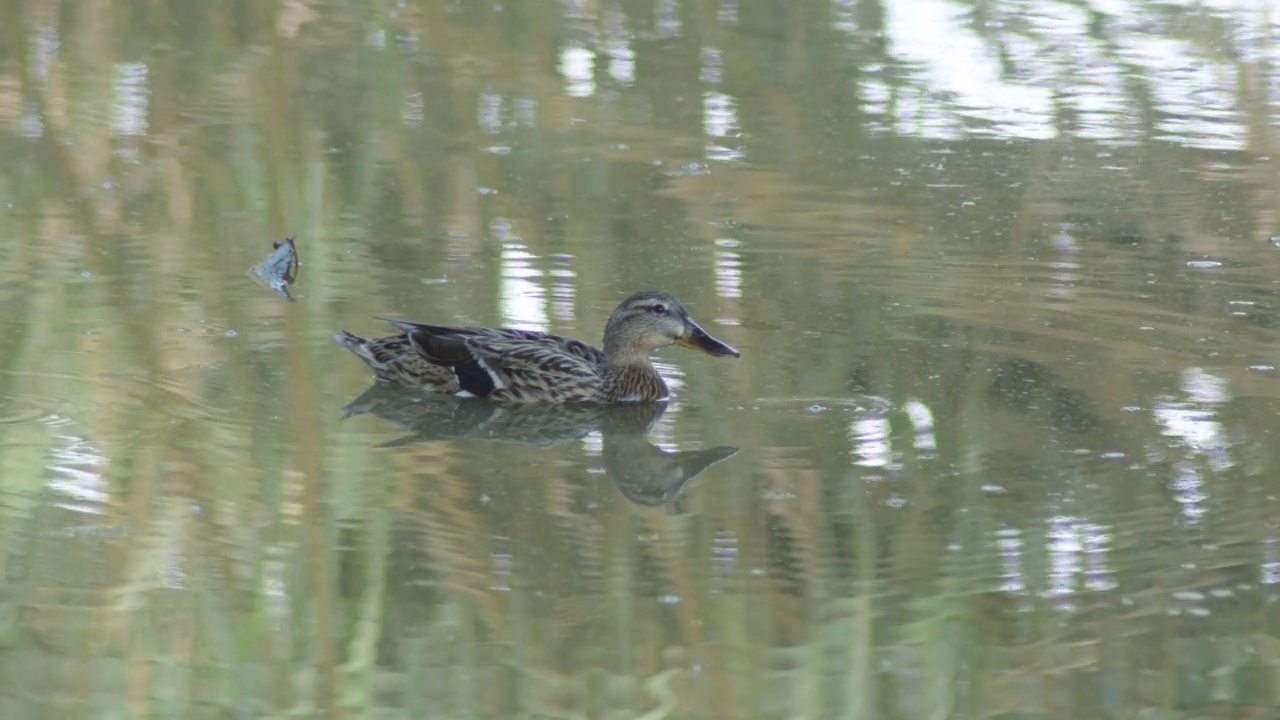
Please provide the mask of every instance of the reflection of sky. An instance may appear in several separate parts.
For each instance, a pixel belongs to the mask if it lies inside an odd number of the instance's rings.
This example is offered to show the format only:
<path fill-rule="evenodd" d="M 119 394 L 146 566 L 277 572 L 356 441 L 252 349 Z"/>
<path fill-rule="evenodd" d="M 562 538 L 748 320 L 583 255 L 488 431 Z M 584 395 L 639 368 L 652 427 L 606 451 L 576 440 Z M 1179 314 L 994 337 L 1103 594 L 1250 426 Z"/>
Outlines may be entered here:
<path fill-rule="evenodd" d="M 996 538 L 997 550 L 1000 557 L 1002 582 L 1001 589 L 1006 592 L 1017 593 L 1023 593 L 1026 589 L 1022 557 L 1023 553 L 1023 543 L 1020 530 L 1014 527 L 1005 526 L 996 532 Z"/>
<path fill-rule="evenodd" d="M 731 238 L 722 238 L 715 241 L 720 249 L 715 252 L 715 270 L 717 295 L 726 298 L 742 298 L 742 287 L 743 281 L 740 254 L 732 249 L 739 247 L 739 242 Z"/>
<path fill-rule="evenodd" d="M 559 66 L 560 73 L 564 80 L 566 94 L 573 97 L 589 97 L 595 94 L 596 86 L 594 75 L 596 53 L 586 48 L 577 46 L 566 46 L 561 49 L 560 54 Z"/>
<path fill-rule="evenodd" d="M 551 289 L 551 311 L 558 323 L 567 326 L 572 326 L 575 319 L 576 296 L 575 273 L 570 264 L 573 258 L 569 255 L 558 255 L 553 257 L 554 263 L 549 273 L 553 281 Z"/>
<path fill-rule="evenodd" d="M 1190 368 L 1183 373 L 1182 388 L 1185 399 L 1164 398 L 1154 405 L 1153 414 L 1164 435 L 1179 439 L 1185 447 L 1194 453 L 1208 456 L 1214 470 L 1224 470 L 1234 465 L 1227 451 L 1228 445 L 1225 429 L 1218 420 L 1214 407 L 1230 399 L 1230 393 L 1225 379 L 1198 368 Z"/>
<path fill-rule="evenodd" d="M 532 263 L 538 258 L 529 252 L 514 236 L 508 236 L 501 253 L 501 275 L 499 298 L 500 310 L 505 326 L 546 331 L 549 324 L 545 291 L 536 281 L 542 274 Z"/>
<path fill-rule="evenodd" d="M 1111 543 L 1110 531 L 1107 527 L 1092 523 L 1083 518 L 1066 515 L 1048 517 L 1045 532 L 1047 560 L 1046 577 L 1041 596 L 1056 599 L 1061 609 L 1071 609 L 1073 605 L 1071 599 L 1080 592 L 1099 592 L 1114 589 L 1117 585 L 1113 570 L 1107 562 L 1107 556 Z M 1001 578 L 1000 587 L 1003 591 L 1020 595 L 1026 593 L 1028 586 L 1026 554 L 1027 548 L 1022 531 L 1015 527 L 1005 526 L 995 532 L 995 542 L 1001 565 Z"/>
<path fill-rule="evenodd" d="M 887 32 L 891 54 L 919 66 L 928 93 L 948 94 L 946 108 L 962 107 L 958 114 L 992 122 L 999 133 L 1024 138 L 1045 138 L 1054 136 L 1051 87 L 1062 87 L 1061 101 L 1077 114 L 1079 136 L 1114 142 L 1132 141 L 1135 127 L 1125 80 L 1139 75 L 1155 101 L 1160 135 L 1187 145 L 1210 148 L 1240 148 L 1245 142 L 1245 128 L 1235 104 L 1237 71 L 1230 61 L 1210 56 L 1194 42 L 1167 36 L 1149 4 L 1117 0 L 1094 0 L 1083 8 L 1061 3 L 1010 3 L 993 17 L 990 37 L 982 37 L 972 29 L 972 17 L 964 7 L 941 0 L 898 0 L 888 5 Z M 1216 0 L 1210 4 L 1182 2 L 1188 15 L 1217 11 L 1227 22 L 1225 33 L 1246 57 L 1263 60 L 1268 47 L 1274 61 L 1276 28 L 1265 30 L 1269 18 L 1280 17 L 1280 0 Z M 936 137 L 934 124 L 926 121 L 915 128 L 899 123 L 901 131 Z M 1091 36 L 1097 13 L 1102 13 L 1105 41 Z M 998 26 L 1016 23 L 1021 29 L 1015 33 Z M 1013 70 L 1002 68 L 1001 53 Z M 848 22 L 840 14 L 836 23 Z"/>
<path fill-rule="evenodd" d="M 1178 140 L 1184 144 L 1204 148 L 1229 149 L 1244 147 L 1246 129 L 1235 105 L 1236 72 L 1228 62 L 1213 62 L 1193 56 L 1194 50 L 1184 41 L 1166 37 L 1134 35 L 1124 36 L 1122 58 L 1148 70 L 1148 87 L 1154 96 L 1158 109 L 1170 115 L 1159 120 L 1158 127 L 1164 137 Z"/>
<path fill-rule="evenodd" d="M 907 61 L 919 64 L 930 91 L 955 95 L 946 105 L 966 107 L 965 114 L 994 122 L 1008 135 L 1026 138 L 1047 138 L 1053 136 L 1050 89 L 1029 84 L 1007 81 L 1003 76 L 999 61 L 988 44 L 969 29 L 968 15 L 963 7 L 943 0 L 896 0 L 886 6 L 887 16 L 886 24 L 890 52 Z"/>
<path fill-rule="evenodd" d="M 890 423 L 886 417 L 872 415 L 854 420 L 850 425 L 849 433 L 855 456 L 855 464 L 864 467 L 887 468 L 891 463 Z"/>
<path fill-rule="evenodd" d="M 101 471 L 108 461 L 91 442 L 80 437 L 68 434 L 56 434 L 60 445 L 53 451 L 53 461 L 50 466 L 52 474 L 47 487 L 61 498 L 56 504 L 63 508 L 85 513 L 98 514 L 108 497 L 106 480 Z M 69 424 L 68 419 L 52 416 L 43 421 L 51 428 Z"/>
<path fill-rule="evenodd" d="M 477 120 L 478 124 L 486 133 L 495 134 L 501 131 L 502 127 L 501 109 L 503 100 L 501 95 L 489 88 L 485 88 L 479 95 L 478 101 Z"/>
<path fill-rule="evenodd" d="M 738 135 L 737 107 L 735 99 L 724 93 L 710 91 L 704 94 L 703 111 L 703 132 L 711 138 L 732 139 Z M 710 142 L 705 146 L 706 157 L 711 160 L 732 161 L 742 159 L 742 153 L 740 149 L 715 142 Z"/>
<path fill-rule="evenodd" d="M 1154 100 L 1158 137 L 1191 146 L 1219 149 L 1242 148 L 1247 130 L 1236 102 L 1240 74 L 1232 58 L 1211 49 L 1212 38 L 1181 39 L 1165 31 L 1169 15 L 1136 0 L 1089 0 L 1083 6 L 1034 0 L 1011 0 L 992 9 L 986 28 L 975 29 L 971 8 L 948 0 L 897 0 L 886 5 L 885 31 L 889 55 L 913 70 L 912 80 L 905 85 L 881 75 L 886 67 L 869 65 L 859 80 L 859 93 L 877 128 L 918 137 L 954 139 L 969 131 L 1028 139 L 1047 139 L 1058 134 L 1055 100 L 1070 112 L 1075 136 L 1116 144 L 1135 143 L 1142 128 L 1132 108 L 1135 79 Z M 633 35 L 623 12 L 604 10 L 604 22 L 585 25 L 579 39 L 561 49 L 558 66 L 566 94 L 575 97 L 594 97 L 596 63 L 605 61 L 608 75 L 625 86 L 637 81 Z M 1160 7 L 1182 8 L 1186 16 L 1220 19 L 1232 52 L 1248 63 L 1280 63 L 1280 0 L 1214 0 L 1194 3 L 1175 0 Z M 726 91 L 716 90 L 703 93 L 703 128 L 709 137 L 734 137 L 739 133 L 736 99 Z M 674 37 L 683 32 L 678 1 L 658 0 L 648 37 Z M 698 77 L 704 85 L 719 86 L 724 80 L 726 59 L 720 49 L 703 47 Z M 859 33 L 853 1 L 831 0 L 831 22 L 836 31 L 852 35 Z M 739 159 L 742 150 L 713 143 L 706 148 L 710 159 Z M 737 1 L 721 0 L 717 18 L 727 26 L 737 22 Z M 567 13 L 581 22 L 595 15 L 587 4 L 569 3 Z"/>
<path fill-rule="evenodd" d="M 148 128 L 147 118 L 148 100 L 148 67 L 143 63 L 120 63 L 116 68 L 114 84 L 115 94 L 115 103 L 113 115 L 113 131 L 120 136 L 145 135 Z"/>
<path fill-rule="evenodd" d="M 658 0 L 654 13 L 654 28 L 658 37 L 674 37 L 679 35 L 682 29 L 682 23 L 680 18 L 681 4 L 678 0 Z"/>
<path fill-rule="evenodd" d="M 1269 585 L 1280 584 L 1280 544 L 1275 537 L 1268 537 L 1263 544 L 1263 552 L 1264 556 L 1261 568 L 1261 582 Z"/>
<path fill-rule="evenodd" d="M 937 449 L 937 440 L 934 430 L 934 418 L 931 409 L 921 401 L 913 399 L 905 403 L 903 409 L 914 429 L 914 446 L 923 453 L 931 453 Z"/>
<path fill-rule="evenodd" d="M 738 20 L 738 0 L 721 0 L 718 12 L 718 18 L 721 23 L 729 26 L 736 25 Z"/>
<path fill-rule="evenodd" d="M 1225 429 L 1219 421 L 1214 407 L 1230 399 L 1230 392 L 1225 379 L 1197 368 L 1191 368 L 1183 372 L 1182 389 L 1186 400 L 1162 399 L 1153 406 L 1153 414 L 1164 435 L 1176 438 L 1193 454 L 1206 456 L 1214 471 L 1224 470 L 1234 465 L 1229 454 Z M 1184 517 L 1191 522 L 1199 521 L 1205 513 L 1207 497 L 1204 472 L 1196 463 L 1185 460 L 1174 466 L 1169 483 L 1175 500 L 1181 505 Z"/>
<path fill-rule="evenodd" d="M 539 272 L 531 266 L 529 261 L 536 258 L 518 244 L 510 243 L 504 246 L 502 254 L 503 270 L 500 295 L 500 306 L 505 325 L 512 327 L 540 330 L 549 328 L 543 289 L 534 281 Z"/>
<path fill-rule="evenodd" d="M 1089 522 L 1082 518 L 1067 516 L 1057 516 L 1049 519 L 1049 526 L 1046 536 L 1048 542 L 1049 562 L 1047 595 L 1051 597 L 1063 597 L 1075 594 L 1078 590 L 1099 591 L 1115 588 L 1115 580 L 1105 558 L 1111 538 L 1107 528 Z"/>

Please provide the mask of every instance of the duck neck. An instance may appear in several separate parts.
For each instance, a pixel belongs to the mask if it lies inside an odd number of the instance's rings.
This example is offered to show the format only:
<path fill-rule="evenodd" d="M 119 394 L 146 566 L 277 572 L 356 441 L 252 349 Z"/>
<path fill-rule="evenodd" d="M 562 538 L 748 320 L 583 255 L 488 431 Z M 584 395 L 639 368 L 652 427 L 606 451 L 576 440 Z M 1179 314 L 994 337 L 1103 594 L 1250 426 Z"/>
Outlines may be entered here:
<path fill-rule="evenodd" d="M 601 364 L 601 369 L 606 392 L 614 402 L 652 402 L 666 399 L 669 393 L 665 382 L 646 355 L 628 350 L 620 351 L 606 343 Z"/>

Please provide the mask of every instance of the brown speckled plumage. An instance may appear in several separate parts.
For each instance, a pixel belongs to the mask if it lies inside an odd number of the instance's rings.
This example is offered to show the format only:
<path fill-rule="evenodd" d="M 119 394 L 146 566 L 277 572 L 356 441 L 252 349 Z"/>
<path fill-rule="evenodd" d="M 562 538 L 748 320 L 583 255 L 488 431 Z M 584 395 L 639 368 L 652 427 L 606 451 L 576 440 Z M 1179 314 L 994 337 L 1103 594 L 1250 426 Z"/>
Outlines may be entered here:
<path fill-rule="evenodd" d="M 739 357 L 739 352 L 708 334 L 692 321 L 678 300 L 665 292 L 646 291 L 630 296 L 612 314 L 605 328 L 603 349 L 553 334 L 521 330 L 443 326 L 395 320 L 390 321 L 402 334 L 369 340 L 341 330 L 333 337 L 367 363 L 381 382 L 461 395 L 472 395 L 508 403 L 624 403 L 665 401 L 668 387 L 647 357 L 654 349 L 676 343 L 715 355 Z"/>

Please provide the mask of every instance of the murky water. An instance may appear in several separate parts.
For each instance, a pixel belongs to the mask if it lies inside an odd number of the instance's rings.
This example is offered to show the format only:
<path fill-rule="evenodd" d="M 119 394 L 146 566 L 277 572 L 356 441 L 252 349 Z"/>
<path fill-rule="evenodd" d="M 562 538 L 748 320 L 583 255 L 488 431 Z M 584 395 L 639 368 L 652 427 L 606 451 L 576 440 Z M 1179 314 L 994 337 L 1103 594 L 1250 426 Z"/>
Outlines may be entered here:
<path fill-rule="evenodd" d="M 7 718 L 528 717 L 621 718 L 1272 717 L 1280 701 L 1280 378 L 1280 7 L 1274 0 L 1195 3 L 891 0 L 548 3 L 50 3 L 27 0 L 0 13 L 0 488 L 0 716 Z M 519 413 L 370 388 L 371 373 L 329 335 L 388 331 L 375 315 L 550 330 L 598 343 L 606 316 L 625 295 L 649 287 L 675 292 L 707 330 L 743 351 L 738 361 L 669 348 L 657 354 L 675 397 L 667 409 Z M 249 270 L 292 235 L 302 263 L 288 286 Z"/>

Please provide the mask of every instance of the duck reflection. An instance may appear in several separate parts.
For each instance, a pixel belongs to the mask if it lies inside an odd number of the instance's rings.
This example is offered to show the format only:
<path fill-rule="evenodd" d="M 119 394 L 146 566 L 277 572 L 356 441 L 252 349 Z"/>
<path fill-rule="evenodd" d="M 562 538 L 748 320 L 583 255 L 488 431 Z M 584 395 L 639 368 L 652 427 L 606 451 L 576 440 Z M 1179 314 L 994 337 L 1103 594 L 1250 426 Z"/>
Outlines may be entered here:
<path fill-rule="evenodd" d="M 648 433 L 666 410 L 665 404 L 648 404 L 601 406 L 500 405 L 482 400 L 420 395 L 376 384 L 343 408 L 343 418 L 366 413 L 404 426 L 411 433 L 378 446 L 392 447 L 439 440 L 485 440 L 548 447 L 584 437 L 594 431 L 600 431 L 604 472 L 628 500 L 641 505 L 658 506 L 676 500 L 696 475 L 737 453 L 739 448 L 726 446 L 690 451 L 668 451 L 648 441 Z"/>

